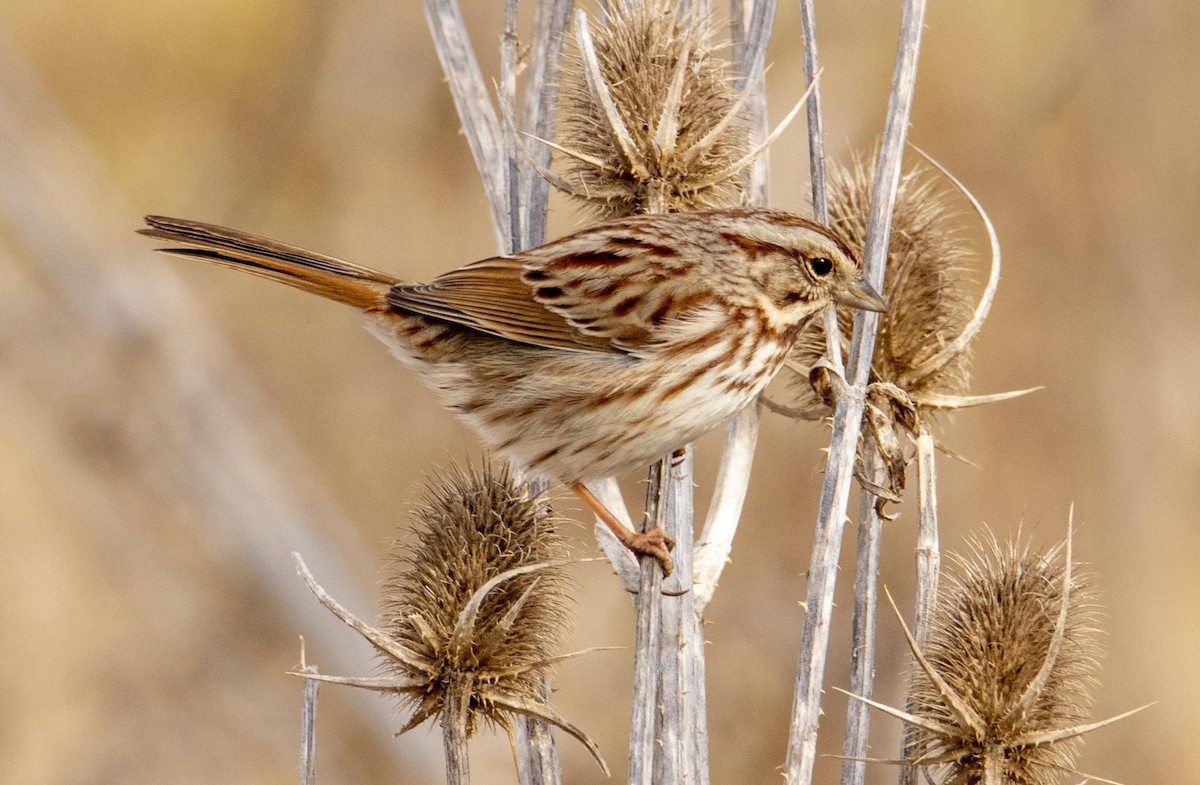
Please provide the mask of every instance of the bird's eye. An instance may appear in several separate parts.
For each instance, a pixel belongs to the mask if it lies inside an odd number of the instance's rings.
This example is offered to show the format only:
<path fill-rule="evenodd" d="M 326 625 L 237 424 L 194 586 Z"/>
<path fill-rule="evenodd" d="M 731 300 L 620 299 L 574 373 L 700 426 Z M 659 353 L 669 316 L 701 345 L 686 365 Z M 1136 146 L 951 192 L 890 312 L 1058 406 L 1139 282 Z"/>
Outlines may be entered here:
<path fill-rule="evenodd" d="M 809 259 L 808 263 L 809 267 L 814 274 L 819 277 L 823 277 L 829 274 L 833 268 L 833 264 L 832 260 L 826 257 L 816 257 Z"/>

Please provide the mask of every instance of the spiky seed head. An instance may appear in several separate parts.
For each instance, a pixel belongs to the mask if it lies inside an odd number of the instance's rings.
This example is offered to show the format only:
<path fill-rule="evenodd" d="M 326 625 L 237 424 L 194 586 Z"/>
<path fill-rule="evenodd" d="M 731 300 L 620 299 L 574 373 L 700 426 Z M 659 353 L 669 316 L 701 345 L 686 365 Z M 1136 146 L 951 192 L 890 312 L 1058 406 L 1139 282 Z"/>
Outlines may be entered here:
<path fill-rule="evenodd" d="M 931 667 L 982 721 L 983 734 L 968 727 L 922 667 L 913 666 L 908 703 L 911 714 L 955 732 L 938 733 L 916 725 L 911 728 L 914 745 L 910 760 L 945 760 L 939 782 L 950 785 L 990 782 L 983 776 L 990 762 L 1002 777 L 998 782 L 1022 785 L 1047 785 L 1058 782 L 1063 772 L 1072 770 L 1081 740 L 1079 736 L 1048 743 L 1030 743 L 1037 735 L 1081 726 L 1086 720 L 1099 654 L 1095 590 L 1072 568 L 1061 644 L 1053 653 L 1056 627 L 1064 601 L 1066 561 L 1062 544 L 1041 555 L 1012 542 L 1001 543 L 990 532 L 971 539 L 966 555 L 950 555 L 952 568 L 945 573 L 923 651 Z M 1052 663 L 1043 686 L 1033 694 L 1022 711 L 1013 712 L 1050 656 Z"/>
<path fill-rule="evenodd" d="M 509 729 L 509 713 L 495 705 L 493 697 L 500 694 L 528 703 L 541 703 L 540 685 L 547 663 L 565 638 L 568 624 L 567 576 L 561 565 L 548 566 L 504 579 L 484 594 L 473 622 L 464 630 L 463 611 L 487 583 L 508 572 L 562 559 L 567 551 L 559 530 L 563 521 L 552 514 L 542 499 L 530 498 L 526 487 L 517 483 L 509 469 L 486 464 L 481 469 L 453 467 L 432 478 L 415 513 L 416 545 L 398 544 L 384 580 L 380 604 L 379 630 L 408 650 L 426 667 L 416 668 L 397 659 L 385 659 L 386 666 L 402 679 L 423 683 L 421 688 L 400 693 L 415 709 L 406 730 L 431 717 L 441 717 L 448 688 L 465 689 L 469 692 L 467 732 L 472 734 L 480 719 Z"/>
<path fill-rule="evenodd" d="M 734 166 L 749 153 L 748 133 L 739 118 L 740 110 L 728 63 L 720 57 L 712 41 L 711 20 L 694 9 L 682 15 L 670 0 L 645 0 L 641 2 L 609 4 L 603 21 L 589 25 L 603 87 L 611 94 L 622 128 L 617 130 L 589 84 L 586 57 L 575 44 L 564 56 L 557 143 L 579 157 L 561 153 L 562 189 L 603 219 L 650 212 L 674 212 L 737 205 L 742 201 L 741 169 Z M 678 102 L 672 99 L 672 84 L 677 84 Z"/>
<path fill-rule="evenodd" d="M 949 195 L 925 169 L 915 168 L 902 175 L 896 198 L 884 289 L 890 307 L 882 316 L 873 358 L 872 381 L 891 383 L 908 395 L 919 407 L 923 396 L 961 396 L 967 391 L 969 380 L 969 351 L 958 355 L 930 373 L 927 361 L 961 334 L 973 315 L 974 305 L 967 288 L 972 253 L 959 228 L 959 219 Z M 865 242 L 873 176 L 861 157 L 848 167 L 831 167 L 829 183 L 830 222 L 832 226 L 860 256 Z M 798 341 L 792 357 L 798 366 L 810 369 L 825 352 L 826 341 L 822 319 L 809 322 Z M 805 379 L 799 381 L 800 409 L 818 412 L 827 405 Z M 845 308 L 839 314 L 843 344 L 849 345 L 854 313 Z"/>

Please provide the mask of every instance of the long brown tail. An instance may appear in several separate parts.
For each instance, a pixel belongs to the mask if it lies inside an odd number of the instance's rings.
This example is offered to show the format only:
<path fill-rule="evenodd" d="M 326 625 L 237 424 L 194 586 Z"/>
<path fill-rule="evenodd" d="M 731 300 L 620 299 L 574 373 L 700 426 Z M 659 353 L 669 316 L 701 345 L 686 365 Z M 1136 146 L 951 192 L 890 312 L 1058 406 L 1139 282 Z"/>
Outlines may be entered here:
<path fill-rule="evenodd" d="M 364 310 L 386 308 L 386 294 L 400 280 L 386 274 L 265 238 L 218 226 L 188 220 L 156 216 L 146 216 L 145 221 L 150 228 L 139 230 L 141 234 L 174 243 L 179 243 L 181 247 L 165 247 L 158 250 L 169 253 L 203 260 L 281 282 Z"/>

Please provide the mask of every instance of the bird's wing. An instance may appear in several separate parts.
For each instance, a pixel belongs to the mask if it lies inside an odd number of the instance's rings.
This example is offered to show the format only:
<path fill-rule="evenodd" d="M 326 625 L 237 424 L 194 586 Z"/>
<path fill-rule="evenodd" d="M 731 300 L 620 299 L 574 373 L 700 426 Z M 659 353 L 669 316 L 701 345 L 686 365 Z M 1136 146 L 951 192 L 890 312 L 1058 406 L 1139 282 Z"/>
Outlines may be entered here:
<path fill-rule="evenodd" d="M 696 260 L 682 258 L 677 249 L 646 242 L 608 227 L 579 233 L 518 256 L 483 260 L 446 273 L 424 285 L 401 285 L 393 288 L 387 298 L 392 307 L 461 324 L 511 340 L 548 347 L 584 351 L 633 352 L 661 338 L 665 328 L 691 311 L 713 303 L 709 282 L 691 270 Z"/>
<path fill-rule="evenodd" d="M 518 342 L 554 348 L 581 351 L 615 351 L 614 347 L 606 340 L 589 336 L 574 327 L 563 317 L 548 310 L 536 299 L 530 286 L 522 280 L 523 264 L 520 258 L 499 257 L 480 261 L 443 274 L 427 284 L 394 286 L 386 297 L 390 307 L 463 325 L 476 330 Z"/>

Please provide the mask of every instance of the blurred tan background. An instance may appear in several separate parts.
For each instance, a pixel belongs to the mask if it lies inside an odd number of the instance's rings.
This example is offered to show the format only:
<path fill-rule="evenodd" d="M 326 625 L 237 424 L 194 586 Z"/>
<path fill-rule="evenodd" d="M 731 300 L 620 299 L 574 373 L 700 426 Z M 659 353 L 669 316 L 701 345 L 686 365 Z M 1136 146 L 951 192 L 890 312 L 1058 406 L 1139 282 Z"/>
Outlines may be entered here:
<path fill-rule="evenodd" d="M 402 525 L 422 475 L 448 460 L 479 456 L 479 444 L 342 309 L 259 280 L 152 254 L 132 233 L 145 212 L 163 212 L 229 224 L 419 279 L 494 252 L 488 212 L 417 2 L 4 1 L 0 15 L 0 401 L 0 781 L 16 783 L 292 783 L 298 767 L 299 682 L 284 673 L 298 661 L 298 634 L 309 636 L 309 657 L 327 671 L 372 668 L 367 648 L 324 616 L 293 573 L 287 552 L 301 548 L 334 594 L 368 616 L 381 554 Z M 982 468 L 941 462 L 942 544 L 950 549 L 983 523 L 1047 546 L 1064 536 L 1068 505 L 1076 503 L 1078 556 L 1089 563 L 1106 602 L 1108 637 L 1095 717 L 1159 700 L 1154 709 L 1091 736 L 1080 767 L 1125 783 L 1200 782 L 1195 743 L 1200 722 L 1200 406 L 1200 101 L 1200 7 L 1187 3 L 931 3 L 911 137 L 972 187 L 998 226 L 1006 261 L 998 300 L 975 353 L 975 393 L 1046 385 L 1027 398 L 957 415 L 942 438 Z M 714 783 L 775 782 L 783 755 L 825 428 L 767 416 L 743 528 L 709 616 L 710 725 Z M 871 146 L 881 127 L 899 17 L 894 2 L 818 3 L 827 129 L 834 153 Z M 320 708 L 319 782 L 435 782 L 440 776 L 440 740 L 425 728 L 391 741 L 399 722 L 377 697 L 324 688 Z M 592 653 L 559 669 L 557 703 L 594 736 L 623 778 L 630 652 Z M 577 566 L 581 602 L 572 647 L 631 644 L 631 604 L 602 563 Z M 768 79 L 775 118 L 803 91 L 796 4 L 781 2 Z M 800 210 L 808 197 L 801 123 L 772 147 L 774 203 Z M 908 508 L 885 532 L 883 580 L 900 596 L 911 596 L 913 516 Z M 471 2 L 465 12 L 486 72 L 495 74 L 502 3 Z M 878 670 L 882 699 L 899 702 L 903 651 L 893 619 L 881 618 Z M 474 747 L 477 782 L 513 782 L 506 740 L 485 733 Z M 827 684 L 845 685 L 850 571 L 844 571 Z M 839 751 L 846 699 L 829 691 L 822 737 L 825 752 Z M 600 780 L 586 755 L 568 739 L 561 746 L 568 782 Z M 706 501 L 719 439 L 699 444 L 699 496 Z M 895 756 L 896 723 L 875 717 L 873 753 Z M 555 202 L 552 234 L 575 225 L 574 208 Z M 840 764 L 820 761 L 817 781 L 834 782 Z M 582 556 L 594 551 L 586 526 L 574 535 Z M 893 782 L 894 771 L 877 769 L 871 782 Z"/>

